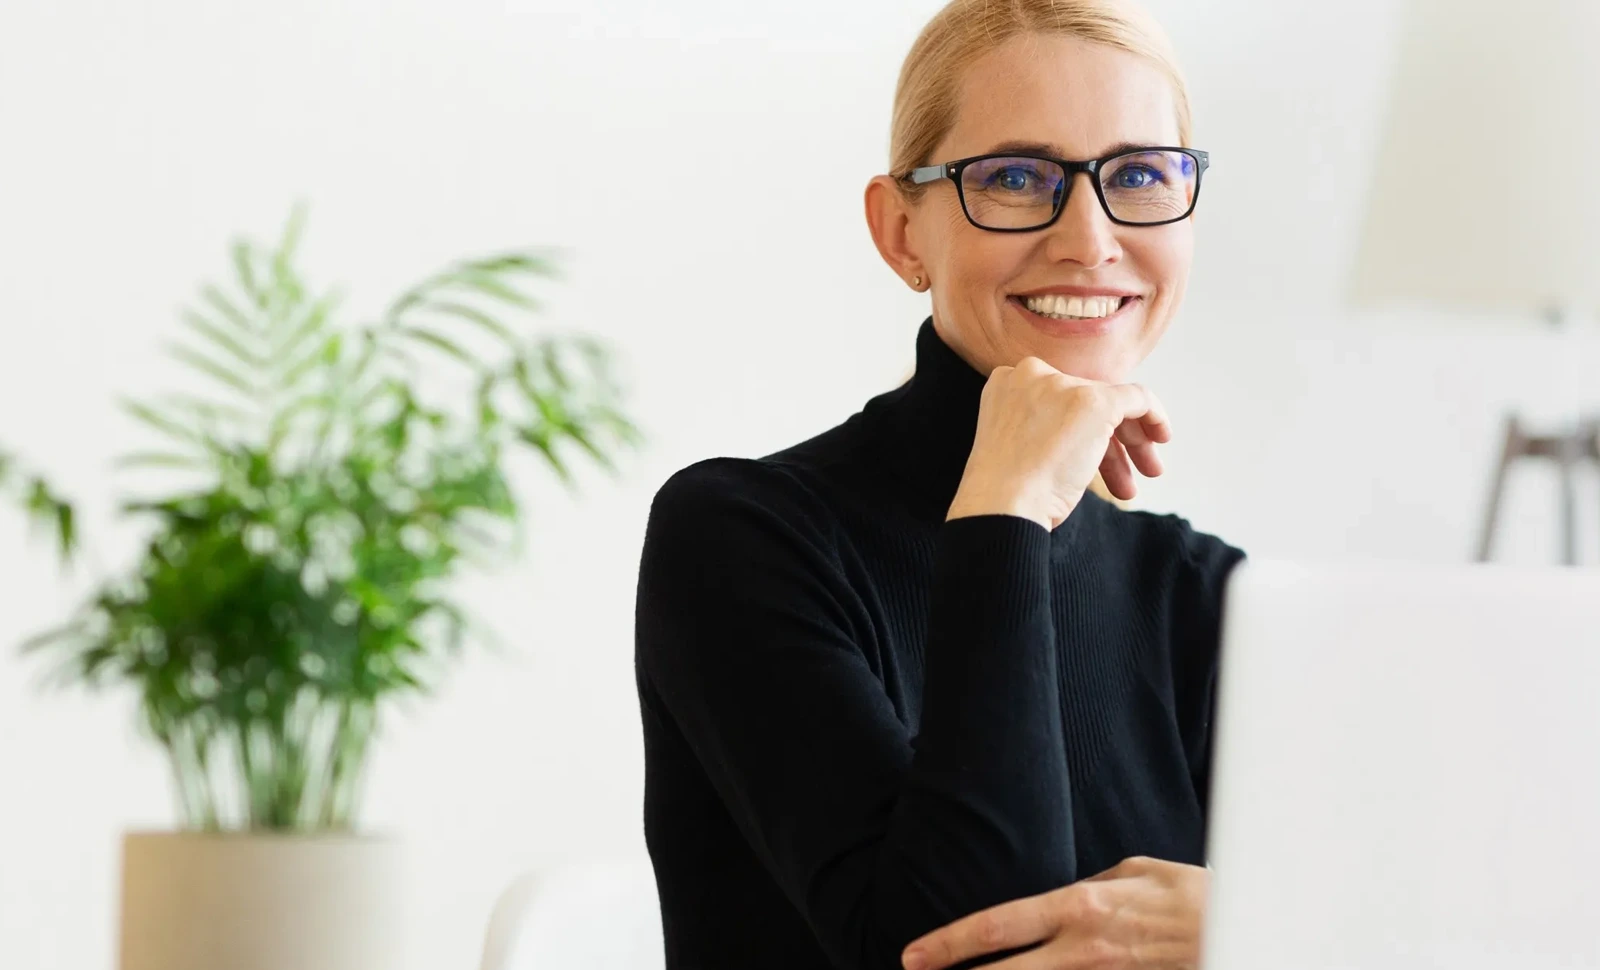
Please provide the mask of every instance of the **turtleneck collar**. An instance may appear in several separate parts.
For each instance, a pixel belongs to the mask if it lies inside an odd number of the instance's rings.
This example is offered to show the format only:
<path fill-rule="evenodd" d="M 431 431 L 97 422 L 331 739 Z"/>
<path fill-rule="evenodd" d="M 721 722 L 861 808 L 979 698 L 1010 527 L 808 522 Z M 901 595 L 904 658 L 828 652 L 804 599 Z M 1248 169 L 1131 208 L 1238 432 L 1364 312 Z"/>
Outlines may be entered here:
<path fill-rule="evenodd" d="M 922 507 L 941 515 L 946 512 L 962 477 L 975 435 L 981 393 L 988 376 L 975 369 L 939 336 L 930 317 L 920 327 L 916 338 L 915 371 L 892 404 L 891 417 L 903 463 L 911 472 L 909 484 Z"/>
<path fill-rule="evenodd" d="M 939 336 L 930 317 L 923 322 L 916 337 L 915 373 L 904 385 L 880 399 L 885 413 L 889 447 L 910 504 L 918 514 L 943 519 L 962 478 L 975 436 L 980 400 L 988 375 L 975 369 Z M 1060 540 L 1080 516 L 1074 515 L 1055 532 Z M 1079 506 L 1095 501 L 1095 496 L 1087 493 Z"/>

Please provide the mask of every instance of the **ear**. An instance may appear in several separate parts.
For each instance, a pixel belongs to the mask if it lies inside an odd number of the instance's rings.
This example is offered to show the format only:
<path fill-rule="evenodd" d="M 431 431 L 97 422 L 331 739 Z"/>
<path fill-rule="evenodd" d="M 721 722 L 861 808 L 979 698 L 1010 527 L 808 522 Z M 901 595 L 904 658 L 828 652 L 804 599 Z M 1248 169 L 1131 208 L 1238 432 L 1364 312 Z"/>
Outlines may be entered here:
<path fill-rule="evenodd" d="M 875 246 L 886 264 L 910 287 L 915 277 L 921 276 L 925 282 L 929 275 L 920 257 L 914 236 L 911 230 L 912 204 L 903 194 L 899 185 L 890 175 L 879 175 L 872 178 L 865 190 L 865 215 Z"/>

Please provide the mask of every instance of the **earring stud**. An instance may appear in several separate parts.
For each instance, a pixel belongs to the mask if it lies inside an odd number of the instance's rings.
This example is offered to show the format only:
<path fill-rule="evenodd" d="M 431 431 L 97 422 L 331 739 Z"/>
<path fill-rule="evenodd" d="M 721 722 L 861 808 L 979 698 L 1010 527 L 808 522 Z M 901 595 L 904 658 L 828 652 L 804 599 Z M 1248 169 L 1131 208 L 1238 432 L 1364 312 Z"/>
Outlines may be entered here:
<path fill-rule="evenodd" d="M 920 289 L 922 282 L 922 277 L 919 275 L 914 276 L 912 284 L 914 288 Z"/>

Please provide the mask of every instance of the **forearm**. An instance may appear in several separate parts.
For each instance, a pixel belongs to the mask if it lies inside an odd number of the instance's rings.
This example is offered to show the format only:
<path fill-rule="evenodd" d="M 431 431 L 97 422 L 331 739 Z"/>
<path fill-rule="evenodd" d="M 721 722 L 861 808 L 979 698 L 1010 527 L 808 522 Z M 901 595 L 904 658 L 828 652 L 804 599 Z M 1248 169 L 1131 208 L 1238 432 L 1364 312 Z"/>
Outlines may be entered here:
<path fill-rule="evenodd" d="M 1050 533 L 1035 523 L 1009 516 L 982 516 L 945 523 L 937 555 L 925 656 L 923 703 L 913 757 L 883 841 L 877 848 L 865 900 L 858 902 L 856 933 L 863 967 L 882 965 L 912 939 L 966 913 L 1070 883 L 1077 876 L 1049 581 Z"/>

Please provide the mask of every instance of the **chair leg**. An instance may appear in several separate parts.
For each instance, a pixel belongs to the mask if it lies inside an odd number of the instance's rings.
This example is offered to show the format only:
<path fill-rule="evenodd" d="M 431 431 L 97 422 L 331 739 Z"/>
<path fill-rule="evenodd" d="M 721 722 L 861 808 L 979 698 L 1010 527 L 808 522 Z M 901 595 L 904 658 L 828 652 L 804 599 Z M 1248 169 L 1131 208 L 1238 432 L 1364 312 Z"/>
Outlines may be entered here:
<path fill-rule="evenodd" d="M 1575 566 L 1578 561 L 1576 509 L 1576 494 L 1574 476 L 1577 463 L 1574 455 L 1576 438 L 1566 440 L 1557 461 L 1560 479 L 1561 499 L 1562 561 L 1564 565 Z"/>
<path fill-rule="evenodd" d="M 1592 463 L 1598 473 L 1600 470 L 1600 414 L 1589 415 L 1580 425 L 1579 438 L 1579 459 Z"/>
<path fill-rule="evenodd" d="M 1493 475 L 1477 551 L 1477 562 L 1487 562 L 1492 556 L 1492 546 L 1504 493 L 1504 489 L 1509 469 L 1516 456 L 1520 453 L 1522 436 L 1519 423 L 1515 414 L 1508 414 L 1505 419 L 1505 432 L 1501 451 Z"/>

